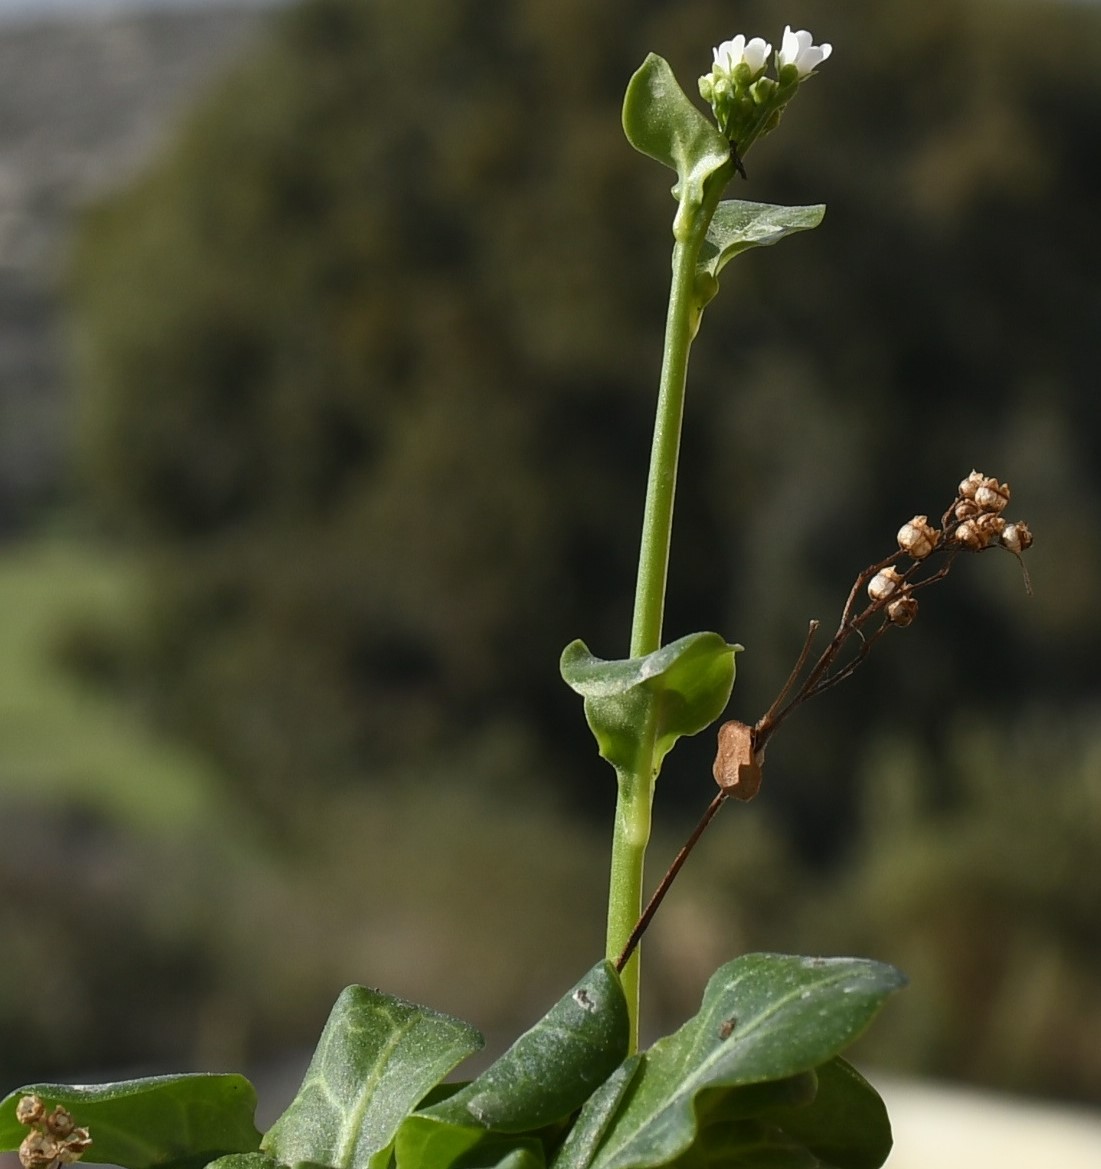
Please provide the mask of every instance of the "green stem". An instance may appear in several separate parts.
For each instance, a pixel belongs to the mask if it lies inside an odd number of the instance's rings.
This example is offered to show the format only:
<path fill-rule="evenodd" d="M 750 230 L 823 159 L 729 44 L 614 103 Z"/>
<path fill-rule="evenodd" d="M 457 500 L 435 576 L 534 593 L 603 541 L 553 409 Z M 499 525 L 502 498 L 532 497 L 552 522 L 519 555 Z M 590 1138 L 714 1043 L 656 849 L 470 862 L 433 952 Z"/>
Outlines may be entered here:
<path fill-rule="evenodd" d="M 689 354 L 703 308 L 713 291 L 703 290 L 697 280 L 697 262 L 708 224 L 733 169 L 733 164 L 710 177 L 702 206 L 680 206 L 674 227 L 675 240 L 663 356 L 643 522 L 630 651 L 630 657 L 640 657 L 660 649 L 661 644 L 669 554 Z M 657 771 L 654 752 L 657 729 L 657 710 L 649 709 L 639 752 L 632 768 L 621 770 L 612 848 L 606 953 L 612 962 L 622 953 L 642 912 L 645 850 L 650 836 L 652 800 Z M 640 955 L 637 949 L 621 973 L 632 1025 L 632 1050 L 637 1049 L 640 993 Z"/>

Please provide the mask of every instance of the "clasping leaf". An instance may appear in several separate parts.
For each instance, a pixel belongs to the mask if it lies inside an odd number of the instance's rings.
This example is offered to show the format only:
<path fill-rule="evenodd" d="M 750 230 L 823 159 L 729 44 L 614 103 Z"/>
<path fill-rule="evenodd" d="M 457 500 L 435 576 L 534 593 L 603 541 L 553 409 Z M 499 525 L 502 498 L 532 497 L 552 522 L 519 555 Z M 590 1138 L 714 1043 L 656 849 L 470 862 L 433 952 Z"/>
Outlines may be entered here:
<path fill-rule="evenodd" d="M 825 213 L 825 205 L 794 206 L 773 205 L 737 200 L 725 200 L 719 203 L 709 224 L 697 267 L 697 272 L 716 278 L 725 265 L 738 254 L 753 247 L 772 245 L 794 232 L 812 229 L 820 224 Z"/>
<path fill-rule="evenodd" d="M 706 180 L 721 168 L 731 166 L 731 145 L 688 98 L 679 85 L 668 62 L 651 52 L 629 81 L 624 100 L 622 119 L 625 133 L 633 148 L 675 170 L 679 178 L 673 193 L 683 207 L 699 207 L 703 201 Z"/>
<path fill-rule="evenodd" d="M 655 772 L 678 738 L 697 733 L 719 717 L 729 700 L 735 678 L 735 655 L 743 647 L 729 644 L 717 633 L 695 633 L 682 638 L 644 657 L 613 661 L 596 658 L 580 640 L 571 643 L 562 654 L 560 669 L 565 682 L 584 698 L 585 715 L 598 743 L 600 754 L 621 772 L 634 768 L 652 717 L 655 721 L 653 767 Z"/>

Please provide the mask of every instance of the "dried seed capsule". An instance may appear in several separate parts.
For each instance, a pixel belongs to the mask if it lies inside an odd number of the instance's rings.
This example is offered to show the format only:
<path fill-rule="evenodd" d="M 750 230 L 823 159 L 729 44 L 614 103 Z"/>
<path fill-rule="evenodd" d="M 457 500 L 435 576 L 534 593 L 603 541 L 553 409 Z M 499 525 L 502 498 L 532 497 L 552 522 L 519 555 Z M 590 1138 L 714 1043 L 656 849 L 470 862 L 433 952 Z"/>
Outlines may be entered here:
<path fill-rule="evenodd" d="M 999 513 L 1007 506 L 1010 498 L 1010 489 L 1008 483 L 999 483 L 996 478 L 984 478 L 976 489 L 974 500 L 977 505 L 984 510 Z"/>
<path fill-rule="evenodd" d="M 984 538 L 984 546 L 1000 538 L 1006 525 L 1004 519 L 998 514 L 991 512 L 984 512 L 973 521 Z"/>
<path fill-rule="evenodd" d="M 964 499 L 969 500 L 974 500 L 979 487 L 984 481 L 986 477 L 981 473 L 976 470 L 974 470 L 959 484 L 958 491 L 959 495 Z"/>
<path fill-rule="evenodd" d="M 73 1129 L 70 1135 L 60 1143 L 58 1151 L 58 1161 L 62 1164 L 72 1164 L 80 1159 L 93 1142 L 88 1129 L 83 1127 Z"/>
<path fill-rule="evenodd" d="M 53 1135 L 60 1138 L 68 1137 L 74 1130 L 74 1123 L 71 1113 L 61 1105 L 57 1105 L 46 1118 L 45 1123 L 47 1131 Z"/>
<path fill-rule="evenodd" d="M 902 581 L 902 575 L 893 567 L 888 567 L 881 570 L 872 578 L 867 587 L 869 596 L 873 602 L 885 601 L 895 593 Z"/>
<path fill-rule="evenodd" d="M 985 547 L 989 542 L 990 536 L 984 533 L 976 517 L 960 523 L 953 534 L 953 539 L 962 547 L 972 550 L 979 550 Z"/>
<path fill-rule="evenodd" d="M 897 538 L 900 550 L 916 560 L 924 559 L 933 551 L 940 539 L 940 532 L 929 524 L 927 515 L 916 515 L 899 529 Z"/>
<path fill-rule="evenodd" d="M 26 1136 L 20 1145 L 18 1155 L 23 1169 L 46 1169 L 59 1159 L 59 1146 L 55 1138 L 35 1128 Z"/>
<path fill-rule="evenodd" d="M 963 499 L 954 507 L 954 514 L 956 519 L 960 522 L 973 518 L 980 513 L 980 509 L 973 499 Z"/>
<path fill-rule="evenodd" d="M 1002 531 L 1000 538 L 1003 545 L 1013 552 L 1019 554 L 1029 548 L 1033 542 L 1033 537 L 1029 526 L 1024 521 L 1017 521 L 1006 525 Z"/>
<path fill-rule="evenodd" d="M 905 594 L 890 602 L 887 607 L 887 615 L 892 624 L 899 627 L 905 627 L 911 624 L 918 612 L 918 600 L 909 593 Z"/>
<path fill-rule="evenodd" d="M 20 1124 L 28 1126 L 36 1125 L 42 1121 L 45 1115 L 45 1105 L 41 1098 L 35 1095 L 25 1095 L 19 1100 L 16 1107 L 16 1119 Z"/>
<path fill-rule="evenodd" d="M 713 766 L 713 774 L 718 786 L 736 798 L 745 801 L 752 799 L 758 792 L 762 778 L 761 764 L 754 750 L 752 729 L 746 724 L 732 720 L 721 725 L 718 732 L 717 754 Z"/>

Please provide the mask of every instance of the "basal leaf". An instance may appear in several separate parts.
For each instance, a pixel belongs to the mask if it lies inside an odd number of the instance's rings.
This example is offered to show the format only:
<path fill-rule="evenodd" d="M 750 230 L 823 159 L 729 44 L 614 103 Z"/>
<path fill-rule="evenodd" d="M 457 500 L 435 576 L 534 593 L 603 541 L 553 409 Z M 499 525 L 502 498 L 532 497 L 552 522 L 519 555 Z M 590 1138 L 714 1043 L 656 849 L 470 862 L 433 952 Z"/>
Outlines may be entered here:
<path fill-rule="evenodd" d="M 254 1122 L 256 1095 L 252 1085 L 243 1076 L 199 1074 L 155 1077 L 88 1086 L 36 1084 L 17 1089 L 0 1102 L 0 1150 L 17 1150 L 28 1130 L 15 1119 L 18 1100 L 25 1095 L 37 1095 L 50 1107 L 60 1104 L 70 1111 L 77 1126 L 88 1127 L 93 1143 L 81 1160 L 85 1163 L 114 1164 L 129 1169 L 193 1169 L 227 1154 L 255 1152 L 261 1141 Z"/>
<path fill-rule="evenodd" d="M 226 1155 L 208 1163 L 205 1169 L 281 1169 L 278 1162 L 264 1153 L 258 1152 L 232 1154 Z"/>
<path fill-rule="evenodd" d="M 877 1169 L 885 1163 L 892 1146 L 892 1133 L 886 1107 L 874 1088 L 843 1058 L 837 1057 L 816 1069 L 818 1085 L 813 1101 L 804 1106 L 781 1106 L 763 1110 L 764 1118 L 780 1127 L 788 1137 L 799 1142 L 832 1169 Z"/>
<path fill-rule="evenodd" d="M 700 1134 L 690 1148 L 669 1164 L 676 1169 L 833 1169 L 801 1144 L 787 1136 L 780 1128 L 755 1118 L 750 1118 L 711 1125 Z"/>
<path fill-rule="evenodd" d="M 708 227 L 705 241 L 701 248 L 697 271 L 715 278 L 732 258 L 749 248 L 772 245 L 790 234 L 819 226 L 825 214 L 825 205 L 818 205 L 790 207 L 727 199 L 719 203 Z"/>
<path fill-rule="evenodd" d="M 708 177 L 731 162 L 731 147 L 717 129 L 685 95 L 667 61 L 652 52 L 631 78 L 625 95 L 622 117 L 625 134 L 633 147 L 676 171 L 679 180 L 674 192 L 679 201 L 698 206 L 703 202 L 703 188 Z"/>
<path fill-rule="evenodd" d="M 536 1139 L 507 1138 L 491 1135 L 482 1139 L 478 1144 L 455 1163 L 455 1169 L 543 1169 L 545 1162 L 542 1145 Z"/>
<path fill-rule="evenodd" d="M 642 1055 L 636 1055 L 629 1058 L 589 1097 L 553 1161 L 553 1169 L 585 1169 L 590 1165 L 598 1147 L 642 1062 Z"/>
<path fill-rule="evenodd" d="M 729 644 L 717 633 L 696 633 L 681 638 L 646 656 L 609 662 L 593 656 L 582 641 L 572 642 L 562 653 L 560 668 L 565 682 L 585 699 L 585 715 L 599 746 L 600 754 L 619 770 L 634 769 L 641 748 L 649 746 L 648 724 L 651 717 L 657 720 L 653 762 L 655 770 L 679 737 L 695 734 L 719 717 L 729 700 L 735 677 L 735 655 L 743 647 Z"/>
<path fill-rule="evenodd" d="M 373 1157 L 382 1162 L 402 1120 L 446 1074 L 484 1044 L 481 1035 L 470 1025 L 448 1016 L 365 987 L 352 986 L 344 990 L 335 1004 L 296 1098 L 263 1138 L 262 1150 L 286 1166 L 309 1164 L 338 1169 L 366 1169 Z"/>
<path fill-rule="evenodd" d="M 502 1134 L 534 1133 L 574 1113 L 626 1058 L 629 1038 L 628 1011 L 619 978 L 609 961 L 599 963 L 484 1073 L 449 1098 L 415 1113 L 402 1124 L 395 1143 L 398 1169 L 448 1169 L 480 1144 L 487 1132 Z"/>
<path fill-rule="evenodd" d="M 451 1097 L 422 1112 L 437 1119 L 462 1123 L 471 1119 L 488 1129 L 500 1132 L 523 1132 L 541 1128 L 574 1112 L 626 1057 L 629 1043 L 628 1010 L 619 977 L 611 963 L 604 959 L 579 981 L 543 1017 L 482 1074 Z"/>
<path fill-rule="evenodd" d="M 865 1028 L 887 997 L 904 984 L 904 977 L 892 967 L 862 959 L 816 959 L 760 954 L 744 956 L 718 970 L 707 986 L 700 1012 L 674 1034 L 658 1042 L 647 1054 L 594 1160 L 595 1169 L 640 1169 L 667 1164 L 688 1151 L 699 1133 L 698 1101 L 705 1090 L 786 1079 L 820 1067 L 842 1050 Z"/>

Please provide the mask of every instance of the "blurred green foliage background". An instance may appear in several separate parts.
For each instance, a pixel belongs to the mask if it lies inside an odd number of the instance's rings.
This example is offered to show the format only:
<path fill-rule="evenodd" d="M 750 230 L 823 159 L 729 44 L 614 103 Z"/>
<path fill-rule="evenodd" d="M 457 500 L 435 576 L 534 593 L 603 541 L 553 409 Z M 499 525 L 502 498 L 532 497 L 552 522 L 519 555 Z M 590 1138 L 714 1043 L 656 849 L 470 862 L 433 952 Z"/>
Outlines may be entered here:
<path fill-rule="evenodd" d="M 1010 557 L 966 558 L 848 684 L 801 713 L 771 748 L 762 797 L 719 818 L 658 920 L 648 944 L 649 1027 L 671 1026 L 691 1010 L 712 967 L 743 949 L 854 951 L 899 963 L 914 979 L 862 1053 L 880 1065 L 1101 1101 L 1101 723 L 1098 516 L 1101 506 L 1099 154 L 1101 21 L 1095 8 L 1034 0 L 850 0 L 847 4 L 637 0 L 308 0 L 277 13 L 266 41 L 205 99 L 153 168 L 84 217 L 67 285 L 78 405 L 65 518 L 0 556 L 0 794 L 6 959 L 0 974 L 0 1060 L 11 1083 L 91 1065 L 236 1066 L 311 1041 L 340 985 L 361 980 L 459 1013 L 499 1036 L 531 1019 L 602 946 L 603 853 L 614 789 L 555 662 L 575 635 L 608 658 L 625 652 L 668 269 L 671 176 L 631 151 L 618 128 L 622 87 L 647 50 L 662 52 L 690 92 L 717 42 L 740 30 L 779 40 L 784 20 L 835 43 L 834 56 L 750 160 L 740 198 L 829 205 L 822 228 L 729 268 L 694 351 L 666 637 L 711 627 L 744 644 L 731 714 L 752 721 L 767 707 L 796 656 L 811 616 L 831 624 L 857 572 L 890 550 L 898 525 L 917 511 L 939 516 L 972 466 L 1012 483 L 1011 515 L 1032 523 L 1031 597 Z M 670 757 L 659 789 L 654 874 L 712 795 L 707 734 Z"/>

